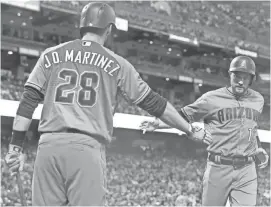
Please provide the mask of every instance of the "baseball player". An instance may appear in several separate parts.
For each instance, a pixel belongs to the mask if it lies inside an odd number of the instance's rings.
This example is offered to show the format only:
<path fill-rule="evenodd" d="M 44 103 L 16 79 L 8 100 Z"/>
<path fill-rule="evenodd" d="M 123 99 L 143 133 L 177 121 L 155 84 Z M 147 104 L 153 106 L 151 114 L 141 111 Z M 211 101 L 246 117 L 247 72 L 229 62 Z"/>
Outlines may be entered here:
<path fill-rule="evenodd" d="M 191 137 L 204 142 L 211 143 L 210 133 L 203 129 L 192 126 L 179 115 L 173 106 L 155 92 L 141 79 L 139 74 L 129 62 L 103 46 L 115 25 L 115 11 L 106 3 L 93 2 L 86 5 L 82 10 L 80 24 L 80 33 L 82 38 L 55 46 L 45 50 L 38 61 L 25 85 L 25 89 L 14 120 L 12 139 L 9 146 L 9 151 L 5 158 L 12 175 L 23 169 L 23 143 L 35 109 L 43 99 L 44 103 L 39 126 L 39 131 L 41 135 L 39 142 L 37 156 L 35 161 L 32 188 L 32 205 L 37 206 L 59 206 L 63 205 L 80 206 L 96 206 L 105 204 L 106 184 L 106 177 L 105 146 L 112 140 L 113 124 L 113 116 L 117 102 L 116 98 L 119 93 L 132 103 L 136 104 L 154 116 L 159 117 L 166 123 L 185 132 Z"/>
<path fill-rule="evenodd" d="M 256 69 L 254 61 L 250 58 L 245 56 L 238 56 L 232 60 L 229 68 L 230 82 L 230 87 L 225 87 L 205 93 L 195 102 L 182 108 L 180 113 L 185 119 L 191 123 L 204 120 L 205 128 L 211 132 L 214 141 L 207 147 L 208 155 L 208 159 L 203 181 L 203 185 L 202 206 L 225 206 L 228 198 L 231 204 L 235 206 L 252 206 L 256 205 L 257 188 L 257 182 L 256 165 L 260 168 L 267 167 L 269 157 L 265 151 L 261 146 L 257 132 L 257 122 L 262 111 L 264 103 L 264 100 L 261 94 L 249 88 L 255 78 L 255 71 Z M 148 121 L 142 121 L 141 128 L 148 131 L 152 131 L 158 128 L 170 128 L 166 125 L 157 119 L 152 122 Z M 255 160 L 260 160 L 263 162 L 259 162 L 255 165 Z"/>

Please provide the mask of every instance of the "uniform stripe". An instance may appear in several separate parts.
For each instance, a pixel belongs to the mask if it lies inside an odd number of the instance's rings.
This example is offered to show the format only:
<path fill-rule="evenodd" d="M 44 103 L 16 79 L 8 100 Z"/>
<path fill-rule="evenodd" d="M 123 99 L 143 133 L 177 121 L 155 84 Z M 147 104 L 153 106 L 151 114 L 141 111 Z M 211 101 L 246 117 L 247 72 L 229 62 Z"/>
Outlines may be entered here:
<path fill-rule="evenodd" d="M 36 89 L 42 93 L 44 96 L 44 91 L 42 87 L 32 82 L 28 82 L 24 85 L 26 86 L 30 86 Z"/>
<path fill-rule="evenodd" d="M 150 87 L 147 87 L 145 91 L 137 100 L 132 103 L 137 104 L 138 104 L 147 96 L 150 91 Z"/>
<path fill-rule="evenodd" d="M 185 112 L 184 108 L 181 108 L 181 110 L 186 117 L 188 121 L 189 119 L 189 122 L 192 122 L 193 121 L 189 115 Z"/>

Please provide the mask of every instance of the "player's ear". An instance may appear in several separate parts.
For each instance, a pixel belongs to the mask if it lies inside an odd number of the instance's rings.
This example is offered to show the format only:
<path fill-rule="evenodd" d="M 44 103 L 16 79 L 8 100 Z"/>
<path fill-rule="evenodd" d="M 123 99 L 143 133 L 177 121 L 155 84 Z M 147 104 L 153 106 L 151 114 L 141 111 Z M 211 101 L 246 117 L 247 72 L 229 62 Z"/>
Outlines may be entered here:
<path fill-rule="evenodd" d="M 111 31 L 111 26 L 107 26 L 109 27 L 106 27 L 104 31 L 103 36 L 105 40 L 105 43 L 110 35 Z"/>
<path fill-rule="evenodd" d="M 109 36 L 111 34 L 112 30 L 112 25 L 109 25 L 106 32 L 106 36 Z"/>

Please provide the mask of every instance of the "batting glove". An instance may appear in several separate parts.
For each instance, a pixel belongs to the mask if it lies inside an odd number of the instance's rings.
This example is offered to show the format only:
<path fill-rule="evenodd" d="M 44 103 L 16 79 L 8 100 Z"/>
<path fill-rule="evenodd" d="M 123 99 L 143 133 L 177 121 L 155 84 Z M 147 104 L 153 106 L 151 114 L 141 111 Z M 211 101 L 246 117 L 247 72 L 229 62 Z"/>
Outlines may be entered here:
<path fill-rule="evenodd" d="M 258 148 L 255 153 L 256 158 L 260 161 L 259 162 L 258 166 L 260 169 L 264 168 L 268 165 L 269 157 L 266 151 L 262 148 Z"/>
<path fill-rule="evenodd" d="M 196 126 L 190 125 L 190 134 L 189 132 L 188 137 L 192 140 L 199 142 L 206 143 L 204 144 L 210 145 L 212 142 L 212 137 L 210 132 L 198 126 Z"/>
<path fill-rule="evenodd" d="M 12 176 L 16 175 L 18 171 L 22 171 L 24 166 L 25 158 L 22 152 L 22 148 L 18 146 L 10 144 L 9 146 L 9 150 L 5 157 L 5 161 L 7 165 Z"/>

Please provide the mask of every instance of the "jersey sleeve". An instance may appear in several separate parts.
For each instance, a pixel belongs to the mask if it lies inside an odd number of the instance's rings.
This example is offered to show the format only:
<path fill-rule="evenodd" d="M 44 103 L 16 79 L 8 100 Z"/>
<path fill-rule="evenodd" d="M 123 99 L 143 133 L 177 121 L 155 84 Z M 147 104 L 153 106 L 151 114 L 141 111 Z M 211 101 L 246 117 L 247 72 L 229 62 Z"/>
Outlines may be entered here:
<path fill-rule="evenodd" d="M 206 95 L 203 95 L 193 103 L 182 108 L 181 111 L 185 117 L 186 117 L 188 121 L 192 123 L 194 122 L 198 122 L 202 120 L 208 115 L 209 111 L 209 106 L 208 101 Z"/>
<path fill-rule="evenodd" d="M 264 105 L 264 100 L 263 96 L 260 95 L 260 108 L 259 112 L 262 113 Z"/>
<path fill-rule="evenodd" d="M 132 65 L 132 64 L 127 61 L 128 60 L 123 59 L 120 70 L 118 74 L 118 88 L 119 88 L 122 95 L 128 100 L 134 104 L 138 104 L 147 96 L 151 89 L 150 88 L 147 83 L 143 80 L 142 79 L 139 74 Z"/>
<path fill-rule="evenodd" d="M 45 68 L 44 63 L 44 54 L 42 54 L 38 60 L 34 68 L 30 74 L 28 79 L 25 85 L 25 86 L 29 86 L 33 87 L 39 91 L 44 95 L 44 94 L 46 90 L 47 81 L 47 77 Z"/>
<path fill-rule="evenodd" d="M 259 126 L 259 122 L 263 121 L 263 114 L 262 113 L 264 105 L 264 100 L 263 96 L 259 94 L 259 118 L 257 123 Z"/>

